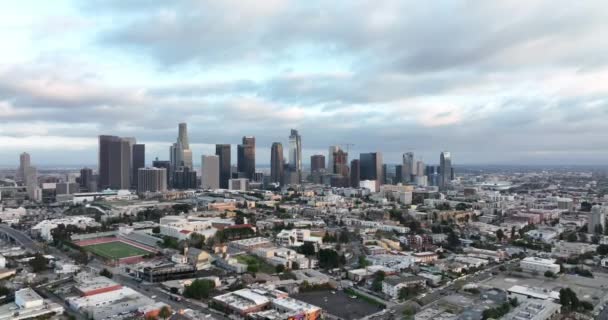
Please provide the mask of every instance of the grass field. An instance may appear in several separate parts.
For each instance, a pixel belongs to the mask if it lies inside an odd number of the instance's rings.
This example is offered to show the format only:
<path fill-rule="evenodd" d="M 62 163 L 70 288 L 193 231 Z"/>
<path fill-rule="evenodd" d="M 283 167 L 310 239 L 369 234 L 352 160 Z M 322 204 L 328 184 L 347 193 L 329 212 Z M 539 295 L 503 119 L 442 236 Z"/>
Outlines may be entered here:
<path fill-rule="evenodd" d="M 119 241 L 115 241 L 117 242 L 104 243 L 86 246 L 85 245 L 84 249 L 102 257 L 113 259 L 118 259 L 135 256 L 145 255 L 150 254 L 150 252 L 130 245 Z"/>

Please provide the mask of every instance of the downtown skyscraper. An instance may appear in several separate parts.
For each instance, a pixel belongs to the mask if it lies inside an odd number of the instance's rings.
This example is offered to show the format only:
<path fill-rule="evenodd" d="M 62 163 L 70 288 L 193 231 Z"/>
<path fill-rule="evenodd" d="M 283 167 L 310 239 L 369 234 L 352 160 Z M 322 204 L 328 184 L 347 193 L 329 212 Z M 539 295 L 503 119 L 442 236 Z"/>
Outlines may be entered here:
<path fill-rule="evenodd" d="M 229 181 L 231 178 L 231 144 L 216 144 L 216 154 L 219 158 L 220 183 L 220 188 L 224 189 L 228 189 L 229 185 Z"/>
<path fill-rule="evenodd" d="M 301 137 L 296 129 L 291 129 L 291 133 L 289 137 L 289 166 L 290 182 L 292 183 L 296 181 L 300 183 L 302 179 L 302 150 Z"/>
<path fill-rule="evenodd" d="M 450 184 L 453 177 L 452 161 L 450 152 L 445 151 L 440 153 L 440 174 L 439 185 L 440 189 L 446 189 Z"/>
<path fill-rule="evenodd" d="M 168 175 L 172 176 L 172 172 L 179 170 L 178 169 L 181 167 L 193 168 L 192 152 L 190 149 L 187 128 L 187 123 L 180 123 L 178 126 L 178 136 L 177 140 L 170 148 L 170 152 L 171 170 L 173 171 Z"/>
<path fill-rule="evenodd" d="M 220 157 L 216 155 L 203 155 L 201 158 L 201 188 L 206 189 L 220 189 Z"/>
<path fill-rule="evenodd" d="M 237 171 L 241 174 L 248 179 L 253 180 L 255 173 L 255 137 L 251 136 L 246 136 L 242 138 L 242 144 L 237 146 Z"/>
<path fill-rule="evenodd" d="M 282 184 L 284 179 L 284 161 L 283 148 L 282 144 L 278 142 L 273 142 L 271 149 L 271 176 L 270 181 L 274 183 L 278 183 Z"/>
<path fill-rule="evenodd" d="M 132 144 L 130 138 L 123 138 L 115 136 L 103 135 L 99 135 L 99 160 L 98 164 L 99 176 L 98 182 L 100 189 L 110 188 L 113 189 L 129 189 L 131 186 L 131 178 Z"/>
<path fill-rule="evenodd" d="M 382 154 L 378 152 L 371 153 L 364 153 L 360 154 L 360 180 L 372 180 L 376 182 L 376 191 L 383 183 L 383 179 L 384 175 L 383 170 L 383 161 Z"/>
<path fill-rule="evenodd" d="M 414 159 L 414 153 L 410 152 L 408 152 L 403 154 L 402 168 L 401 179 L 402 177 L 402 182 L 407 183 L 413 182 L 416 169 L 416 165 Z"/>

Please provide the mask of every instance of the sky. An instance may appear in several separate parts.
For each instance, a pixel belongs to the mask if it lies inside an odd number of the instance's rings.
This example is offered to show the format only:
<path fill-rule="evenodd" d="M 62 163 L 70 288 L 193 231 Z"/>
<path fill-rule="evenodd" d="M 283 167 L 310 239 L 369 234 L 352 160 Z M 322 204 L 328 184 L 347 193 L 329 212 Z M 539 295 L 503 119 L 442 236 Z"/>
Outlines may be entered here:
<path fill-rule="evenodd" d="M 169 145 L 176 140 L 178 122 L 187 122 L 196 164 L 202 154 L 214 154 L 214 143 L 238 144 L 243 135 L 257 136 L 257 164 L 269 163 L 271 142 L 282 142 L 286 148 L 291 127 L 301 132 L 305 164 L 313 153 L 326 153 L 329 145 L 350 145 L 350 159 L 362 152 L 382 152 L 386 163 L 399 163 L 403 152 L 412 151 L 426 163 L 438 163 L 440 151 L 451 151 L 454 164 L 606 164 L 608 149 L 608 9 L 605 1 L 431 1 L 388 1 L 194 0 L 62 0 L 44 1 L 22 0 L 3 5 L 0 19 L 0 166 L 17 166 L 19 152 L 30 152 L 34 166 L 97 164 L 97 135 L 133 136 L 146 145 L 147 160 L 169 158 Z"/>

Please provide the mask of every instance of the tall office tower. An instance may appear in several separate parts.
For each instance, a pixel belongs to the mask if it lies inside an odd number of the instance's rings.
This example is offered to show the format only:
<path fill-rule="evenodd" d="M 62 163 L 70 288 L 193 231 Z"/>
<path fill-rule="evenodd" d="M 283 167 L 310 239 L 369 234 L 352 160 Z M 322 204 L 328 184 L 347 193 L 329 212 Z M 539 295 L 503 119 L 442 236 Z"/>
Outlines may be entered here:
<path fill-rule="evenodd" d="M 440 154 L 440 178 L 439 185 L 440 189 L 446 189 L 450 185 L 452 178 L 452 161 L 450 152 L 445 151 Z"/>
<path fill-rule="evenodd" d="M 395 168 L 395 179 L 394 183 L 403 183 L 403 165 L 396 165 Z"/>
<path fill-rule="evenodd" d="M 337 150 L 333 155 L 333 159 L 332 170 L 334 174 L 337 174 L 343 176 L 341 177 L 346 177 L 349 175 L 348 160 L 348 153 L 347 153 L 342 150 Z"/>
<path fill-rule="evenodd" d="M 183 166 L 173 173 L 173 188 L 180 190 L 193 189 L 197 189 L 197 176 L 196 171 L 191 171 L 189 167 Z"/>
<path fill-rule="evenodd" d="M 150 168 L 138 168 L 138 175 L 137 192 L 140 194 L 147 192 L 163 192 L 167 191 L 167 172 L 165 168 L 157 168 L 154 167 Z"/>
<path fill-rule="evenodd" d="M 297 182 L 299 183 L 301 182 L 302 164 L 302 152 L 301 137 L 297 130 L 291 129 L 291 133 L 289 139 L 289 163 L 290 175 L 295 174 Z"/>
<path fill-rule="evenodd" d="M 416 162 L 416 166 L 415 175 L 418 176 L 425 176 L 425 165 L 423 161 L 420 160 Z"/>
<path fill-rule="evenodd" d="M 284 157 L 282 144 L 278 142 L 273 142 L 271 149 L 271 175 L 270 182 L 282 184 L 284 181 Z"/>
<path fill-rule="evenodd" d="M 216 144 L 216 154 L 219 158 L 220 183 L 220 188 L 224 189 L 228 189 L 229 185 L 228 184 L 231 177 L 231 144 Z"/>
<path fill-rule="evenodd" d="M 325 156 L 321 155 L 312 155 L 311 158 L 311 173 L 318 172 L 319 172 L 325 169 Z M 333 154 L 332 157 L 333 159 Z"/>
<path fill-rule="evenodd" d="M 93 170 L 85 167 L 80 170 L 80 176 L 79 181 L 80 189 L 84 191 L 91 192 L 89 189 L 90 189 L 91 184 L 93 181 Z"/>
<path fill-rule="evenodd" d="M 145 144 L 134 144 L 132 147 L 132 178 L 133 176 L 132 184 L 137 190 L 138 176 L 138 170 L 145 167 Z"/>
<path fill-rule="evenodd" d="M 328 152 L 327 165 L 327 169 L 329 172 L 330 173 L 337 173 L 333 171 L 334 169 L 334 155 L 337 151 L 341 150 L 340 146 L 334 145 L 335 146 L 330 146 Z"/>
<path fill-rule="evenodd" d="M 187 124 L 185 123 L 179 123 L 178 126 L 178 140 L 181 144 L 184 149 L 190 149 L 189 146 L 189 142 L 187 128 Z"/>
<path fill-rule="evenodd" d="M 193 169 L 192 153 L 189 147 L 189 143 L 186 123 L 180 123 L 178 127 L 178 136 L 177 140 L 170 148 L 170 152 L 171 170 L 174 171 L 183 166 Z M 172 172 L 167 173 L 172 177 Z"/>
<path fill-rule="evenodd" d="M 170 185 L 170 181 L 171 179 L 168 175 L 172 172 L 171 169 L 171 162 L 166 160 L 160 160 L 157 158 L 152 162 L 152 166 L 155 168 L 162 168 L 166 169 L 166 174 L 165 174 L 167 181 L 166 180 L 166 185 L 167 189 L 171 187 Z"/>
<path fill-rule="evenodd" d="M 376 180 L 376 190 L 378 190 L 383 183 L 383 179 L 384 175 L 383 170 L 383 165 L 382 154 L 378 152 L 372 153 L 364 153 L 360 154 L 360 180 Z"/>
<path fill-rule="evenodd" d="M 415 168 L 414 155 L 412 152 L 408 152 L 403 154 L 402 173 L 402 178 L 404 183 L 409 183 L 413 181 L 413 177 L 415 174 Z"/>
<path fill-rule="evenodd" d="M 351 187 L 355 188 L 359 188 L 360 180 L 360 160 L 358 159 L 354 159 L 351 161 L 350 170 L 350 181 Z"/>
<path fill-rule="evenodd" d="M 214 155 L 203 155 L 201 159 L 201 189 L 220 189 L 220 160 L 218 156 Z"/>
<path fill-rule="evenodd" d="M 24 181 L 25 179 L 25 169 L 31 165 L 30 156 L 28 153 L 24 152 L 20 154 L 20 163 L 19 168 L 17 174 L 17 180 L 20 181 Z"/>
<path fill-rule="evenodd" d="M 604 234 L 605 230 L 605 215 L 604 211 L 602 207 L 598 205 L 594 205 L 589 215 L 588 220 L 588 230 L 587 228 L 588 233 L 595 233 Z"/>
<path fill-rule="evenodd" d="M 108 188 L 117 189 L 129 189 L 130 185 L 130 177 L 132 173 L 130 166 L 132 158 L 131 145 L 130 139 L 125 139 L 115 136 L 100 135 L 99 138 L 99 187 L 102 189 Z"/>
<path fill-rule="evenodd" d="M 26 190 L 32 199 L 34 194 L 38 186 L 38 175 L 37 168 L 33 166 L 29 165 L 24 168 L 24 185 L 26 186 Z"/>
<path fill-rule="evenodd" d="M 242 144 L 237 146 L 237 169 L 239 173 L 242 173 L 245 178 L 252 179 L 255 173 L 255 137 L 251 136 L 247 136 L 242 138 Z"/>
<path fill-rule="evenodd" d="M 427 177 L 428 181 L 428 185 L 433 186 L 439 186 L 440 175 L 438 171 L 438 167 L 436 166 L 426 166 L 425 170 L 425 174 Z"/>

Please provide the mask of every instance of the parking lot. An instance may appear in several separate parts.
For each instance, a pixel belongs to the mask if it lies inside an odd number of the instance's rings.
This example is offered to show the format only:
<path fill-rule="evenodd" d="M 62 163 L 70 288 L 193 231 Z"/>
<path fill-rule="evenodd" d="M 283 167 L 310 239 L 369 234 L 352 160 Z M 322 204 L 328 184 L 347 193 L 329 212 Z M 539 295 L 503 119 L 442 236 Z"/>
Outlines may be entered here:
<path fill-rule="evenodd" d="M 360 319 L 364 317 L 377 312 L 381 310 L 381 308 L 360 299 L 353 298 L 341 291 L 317 291 L 313 292 L 305 292 L 292 296 L 295 298 L 317 306 L 323 309 L 328 313 L 344 319 Z"/>

